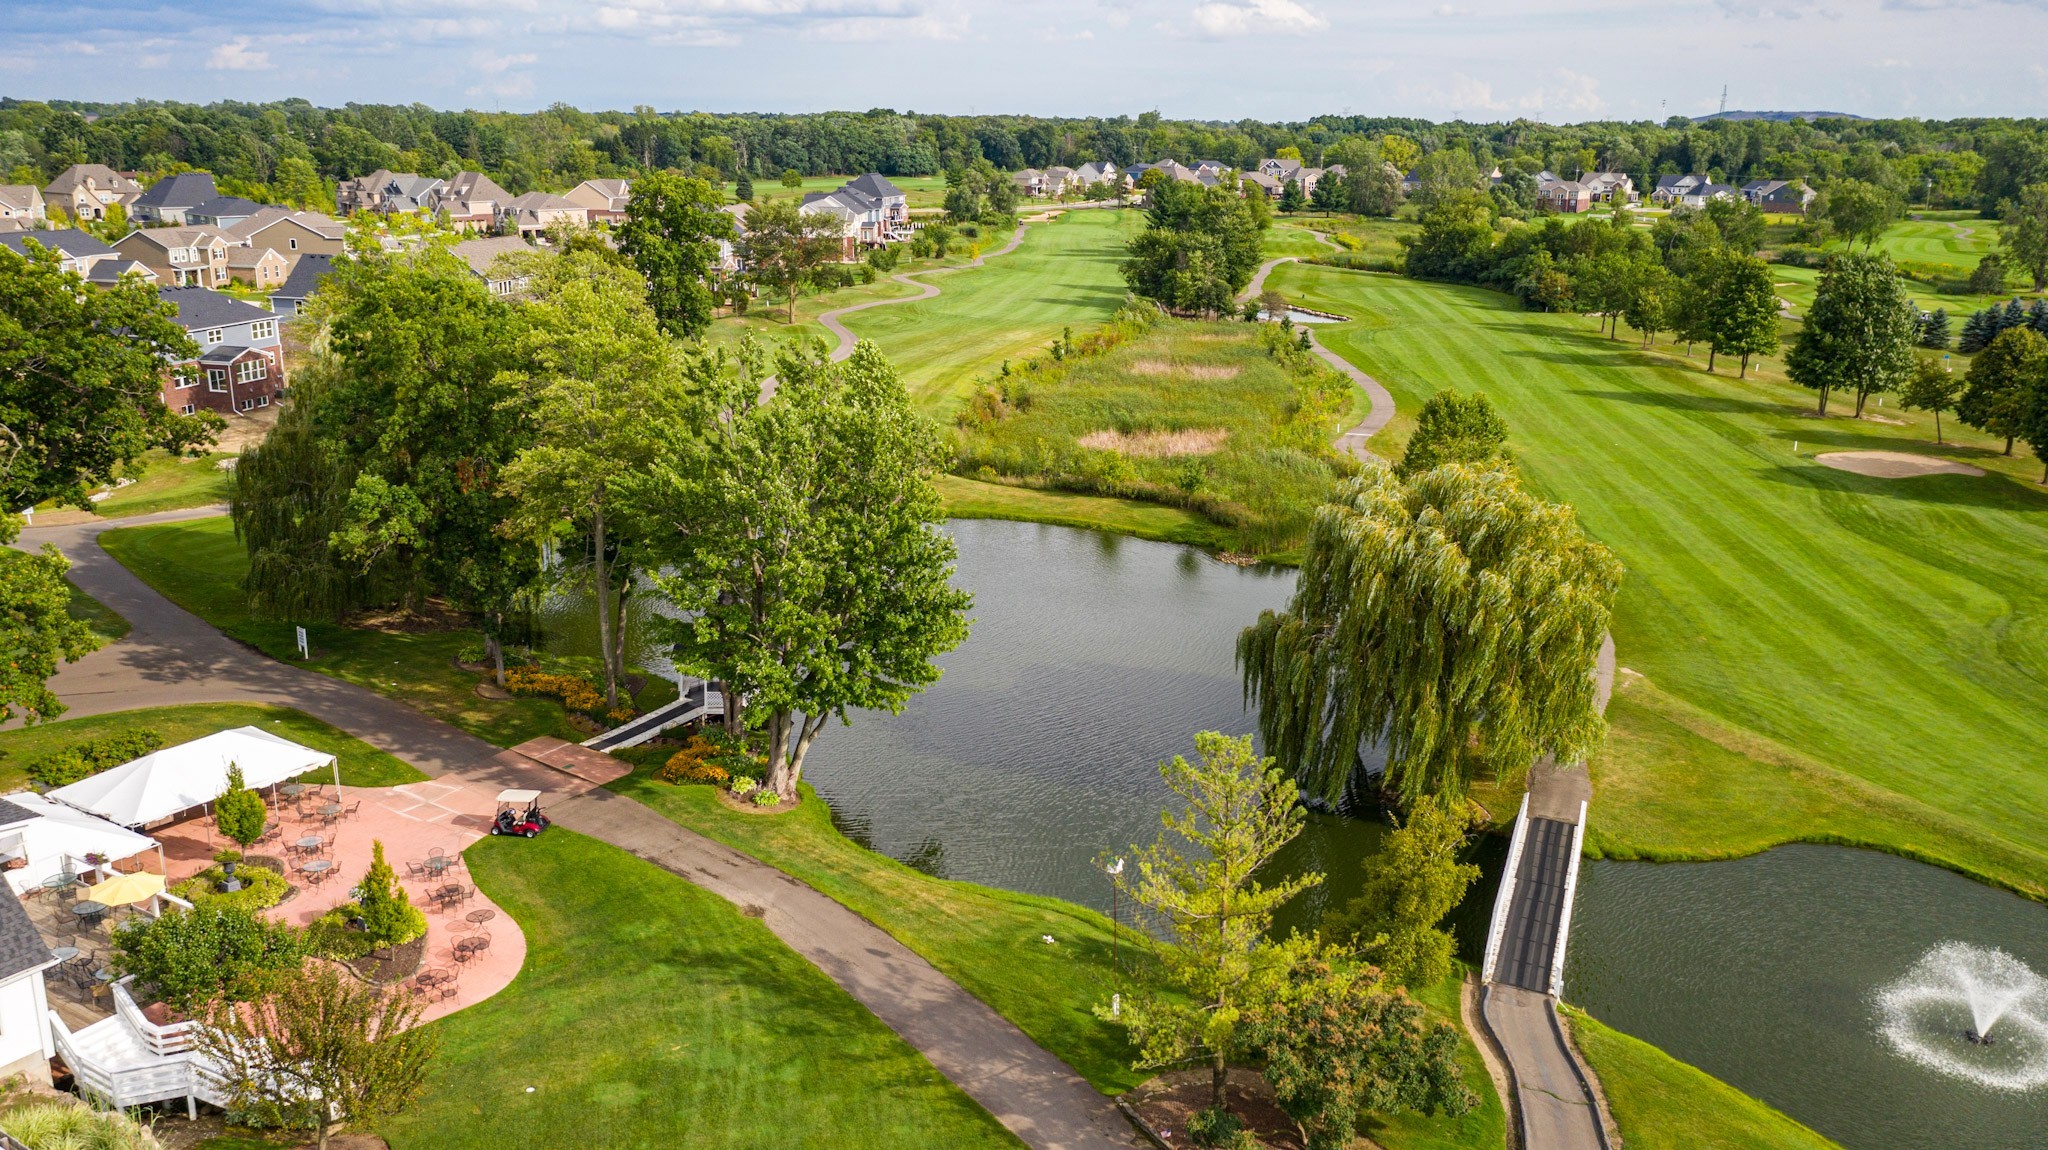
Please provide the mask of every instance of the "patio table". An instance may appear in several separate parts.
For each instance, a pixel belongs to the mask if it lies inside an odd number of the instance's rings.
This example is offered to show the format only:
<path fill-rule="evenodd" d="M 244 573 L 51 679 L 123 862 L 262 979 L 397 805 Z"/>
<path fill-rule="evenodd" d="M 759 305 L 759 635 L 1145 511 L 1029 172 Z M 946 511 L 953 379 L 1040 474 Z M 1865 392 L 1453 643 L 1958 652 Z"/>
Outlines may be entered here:
<path fill-rule="evenodd" d="M 315 859 L 301 865 L 300 869 L 304 872 L 311 874 L 322 874 L 332 868 L 333 864 L 331 860 L 323 859 Z"/>
<path fill-rule="evenodd" d="M 43 880 L 40 885 L 46 889 L 59 892 L 66 890 L 78 882 L 78 875 L 71 872 L 62 872 L 50 876 Z"/>
<path fill-rule="evenodd" d="M 423 864 L 431 875 L 438 876 L 454 865 L 451 856 L 443 855 L 430 855 Z"/>
<path fill-rule="evenodd" d="M 58 962 L 67 962 L 77 957 L 80 952 L 79 948 L 72 946 L 62 946 L 51 949 L 51 957 Z"/>
<path fill-rule="evenodd" d="M 490 938 L 486 936 L 473 936 L 457 941 L 454 947 L 454 953 L 459 961 L 468 961 L 478 956 L 490 946 Z"/>
<path fill-rule="evenodd" d="M 324 816 L 332 817 L 340 815 L 343 809 L 341 804 L 337 802 L 331 802 L 323 805 L 320 809 L 320 813 Z"/>
<path fill-rule="evenodd" d="M 489 921 L 495 917 L 495 910 L 488 908 L 484 908 L 469 912 L 465 917 L 469 922 L 480 925 Z"/>
<path fill-rule="evenodd" d="M 302 850 L 310 851 L 319 848 L 324 841 L 319 835 L 307 835 L 296 840 L 295 845 Z"/>
<path fill-rule="evenodd" d="M 302 794 L 309 789 L 306 784 L 291 782 L 283 785 L 280 789 L 281 794 L 289 798 L 295 798 Z"/>
<path fill-rule="evenodd" d="M 103 968 L 93 971 L 93 977 L 97 980 L 104 983 L 111 983 L 118 977 L 115 971 L 110 968 Z"/>
<path fill-rule="evenodd" d="M 97 925 L 109 909 L 107 905 L 91 899 L 84 899 L 73 904 L 70 909 L 87 926 Z"/>

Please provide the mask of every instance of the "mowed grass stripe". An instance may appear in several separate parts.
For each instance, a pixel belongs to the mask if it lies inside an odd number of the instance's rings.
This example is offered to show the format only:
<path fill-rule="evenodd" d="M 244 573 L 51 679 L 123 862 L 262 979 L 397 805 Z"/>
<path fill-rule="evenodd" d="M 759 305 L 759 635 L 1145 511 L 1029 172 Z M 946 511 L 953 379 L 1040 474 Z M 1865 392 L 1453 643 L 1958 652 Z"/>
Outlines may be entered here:
<path fill-rule="evenodd" d="M 1852 831 L 1814 827 L 1814 835 L 1870 838 L 1871 827 L 1889 825 L 1914 842 L 1892 842 L 2038 893 L 2048 865 L 2048 780 L 2034 759 L 2048 738 L 2048 502 L 2029 482 L 2032 463 L 1997 458 L 1998 443 L 1955 427 L 1939 453 L 1992 468 L 1988 476 L 1883 480 L 1830 471 L 1811 460 L 1815 450 L 1933 450 L 1931 421 L 1915 414 L 1898 423 L 1811 418 L 1812 397 L 1763 366 L 1737 382 L 1731 364 L 1709 377 L 1666 347 L 1643 353 L 1632 333 L 1610 341 L 1587 318 L 1527 313 L 1498 293 L 1292 264 L 1274 272 L 1277 287 L 1356 321 L 1318 332 L 1327 344 L 1387 384 L 1404 413 L 1444 386 L 1487 391 L 1508 418 L 1520 467 L 1534 489 L 1575 505 L 1589 532 L 1615 549 L 1629 568 L 1614 624 L 1623 662 L 1668 694 L 1646 693 L 1644 701 L 1692 705 L 1684 724 L 1716 726 L 1715 739 L 1743 743 L 1759 771 L 1785 755 L 1810 757 L 1807 772 L 1832 769 L 1896 792 L 1897 800 L 1858 791 Z M 1972 843 L 1927 843 L 1929 826 L 1957 830 Z M 1377 449 L 1394 456 L 1410 422 L 1401 419 Z M 1610 834 L 1627 838 L 1630 811 L 1607 811 Z M 1755 841 L 1747 826 L 1730 826 L 1729 838 Z"/>
<path fill-rule="evenodd" d="M 845 324 L 857 337 L 875 342 L 897 367 L 920 404 L 931 414 L 946 416 L 972 386 L 975 376 L 997 371 L 1004 359 L 1021 360 L 1042 351 L 1070 325 L 1079 334 L 1109 318 L 1127 294 L 1119 269 L 1127 240 L 1143 228 L 1143 213 L 1121 210 L 1072 211 L 1051 222 L 1030 225 L 1020 247 L 979 267 L 930 274 L 923 280 L 942 289 L 936 298 L 869 310 L 845 317 Z M 984 251 L 997 249 L 1009 236 L 986 233 L 981 240 Z"/>

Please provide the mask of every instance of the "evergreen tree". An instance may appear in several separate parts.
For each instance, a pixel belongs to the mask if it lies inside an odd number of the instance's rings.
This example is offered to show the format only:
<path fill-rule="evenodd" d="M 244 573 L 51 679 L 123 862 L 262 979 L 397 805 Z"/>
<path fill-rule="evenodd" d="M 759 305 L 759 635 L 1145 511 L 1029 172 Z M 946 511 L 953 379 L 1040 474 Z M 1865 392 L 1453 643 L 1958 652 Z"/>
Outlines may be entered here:
<path fill-rule="evenodd" d="M 376 945 L 388 947 L 408 942 L 424 933 L 426 926 L 424 915 L 410 904 L 407 892 L 399 885 L 394 869 L 387 863 L 382 840 L 373 840 L 373 860 L 360 886 L 357 907 L 364 924 L 364 936 Z"/>
<path fill-rule="evenodd" d="M 2001 334 L 2006 331 L 2028 326 L 2028 315 L 2025 305 L 2016 297 L 2008 301 L 1998 317 L 1998 330 Z"/>
<path fill-rule="evenodd" d="M 226 791 L 215 800 L 214 809 L 217 827 L 223 835 L 246 849 L 262 836 L 267 818 L 267 808 L 261 796 L 248 788 L 240 766 L 230 763 Z"/>
<path fill-rule="evenodd" d="M 1963 422 L 1988 434 L 2005 437 L 2004 454 L 2010 455 L 2015 439 L 2027 431 L 2038 377 L 2048 370 L 2048 340 L 2028 329 L 2005 330 L 1974 358 L 1968 372 L 1968 385 L 1956 407 L 1957 415 Z"/>
<path fill-rule="evenodd" d="M 1317 183 L 1313 194 L 1310 199 L 1310 205 L 1315 209 L 1327 215 L 1340 209 L 1348 198 L 1343 188 L 1343 177 L 1327 173 Z"/>
<path fill-rule="evenodd" d="M 1297 180 L 1291 180 L 1284 186 L 1279 204 L 1279 210 L 1285 213 L 1300 212 L 1308 205 Z"/>
<path fill-rule="evenodd" d="M 1975 354 L 1989 344 L 1997 335 L 1997 309 L 1993 307 L 1974 312 L 1963 323 L 1957 349 L 1965 354 Z"/>
<path fill-rule="evenodd" d="M 1918 347 L 1945 351 L 1951 343 L 1951 326 L 1948 314 L 1944 308 L 1938 308 L 1926 314 L 1920 320 L 1917 339 Z"/>
<path fill-rule="evenodd" d="M 1455 943 L 1451 933 L 1437 926 L 1459 903 L 1470 883 L 1480 876 L 1480 867 L 1458 861 L 1458 852 L 1464 844 L 1472 821 L 1463 800 L 1434 795 L 1416 804 L 1405 822 L 1386 837 L 1382 849 L 1370 860 L 1362 893 L 1336 917 L 1330 928 L 1333 936 L 1354 938 L 1363 955 L 1381 968 L 1389 980 L 1417 989 L 1435 986 L 1449 976 Z"/>
<path fill-rule="evenodd" d="M 2048 337 L 2048 300 L 2036 299 L 2027 310 L 2027 327 L 2039 334 Z"/>
<path fill-rule="evenodd" d="M 755 194 L 751 173 L 743 168 L 739 173 L 735 188 L 735 197 L 738 202 L 749 203 L 753 201 Z"/>

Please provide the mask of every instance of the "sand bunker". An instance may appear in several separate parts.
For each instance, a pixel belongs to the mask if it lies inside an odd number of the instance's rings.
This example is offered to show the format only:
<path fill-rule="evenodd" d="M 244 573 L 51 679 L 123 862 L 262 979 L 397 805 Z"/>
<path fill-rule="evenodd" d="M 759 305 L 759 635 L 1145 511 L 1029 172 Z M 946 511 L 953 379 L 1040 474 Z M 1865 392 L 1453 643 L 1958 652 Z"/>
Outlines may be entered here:
<path fill-rule="evenodd" d="M 1935 457 L 1888 451 L 1857 451 L 1817 454 L 1816 461 L 1835 469 L 1873 477 L 1900 478 L 1937 474 L 1984 475 L 1983 470 L 1973 466 Z"/>
<path fill-rule="evenodd" d="M 1233 365 L 1220 365 L 1178 364 L 1162 360 L 1137 360 L 1130 365 L 1130 370 L 1135 374 L 1150 376 L 1180 375 L 1192 379 L 1215 380 L 1226 380 L 1236 377 L 1241 371 L 1240 367 Z"/>
<path fill-rule="evenodd" d="M 1130 457 L 1163 458 L 1212 454 L 1222 447 L 1228 436 L 1227 430 L 1218 428 L 1174 431 L 1151 431 L 1128 434 L 1112 430 L 1095 431 L 1076 441 L 1084 448 L 1114 451 Z"/>

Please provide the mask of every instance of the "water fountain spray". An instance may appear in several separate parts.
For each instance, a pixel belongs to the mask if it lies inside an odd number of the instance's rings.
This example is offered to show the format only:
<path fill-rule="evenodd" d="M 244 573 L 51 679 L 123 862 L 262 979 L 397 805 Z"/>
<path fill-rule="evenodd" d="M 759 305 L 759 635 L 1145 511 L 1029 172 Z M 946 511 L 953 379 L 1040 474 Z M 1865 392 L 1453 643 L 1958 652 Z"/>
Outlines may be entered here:
<path fill-rule="evenodd" d="M 1996 1090 L 2025 1091 L 2048 1087 L 2048 982 L 2023 962 L 2002 950 L 1948 941 L 1930 950 L 1899 979 L 1878 991 L 1875 999 L 1880 1033 L 1902 1056 L 1935 1070 Z"/>

